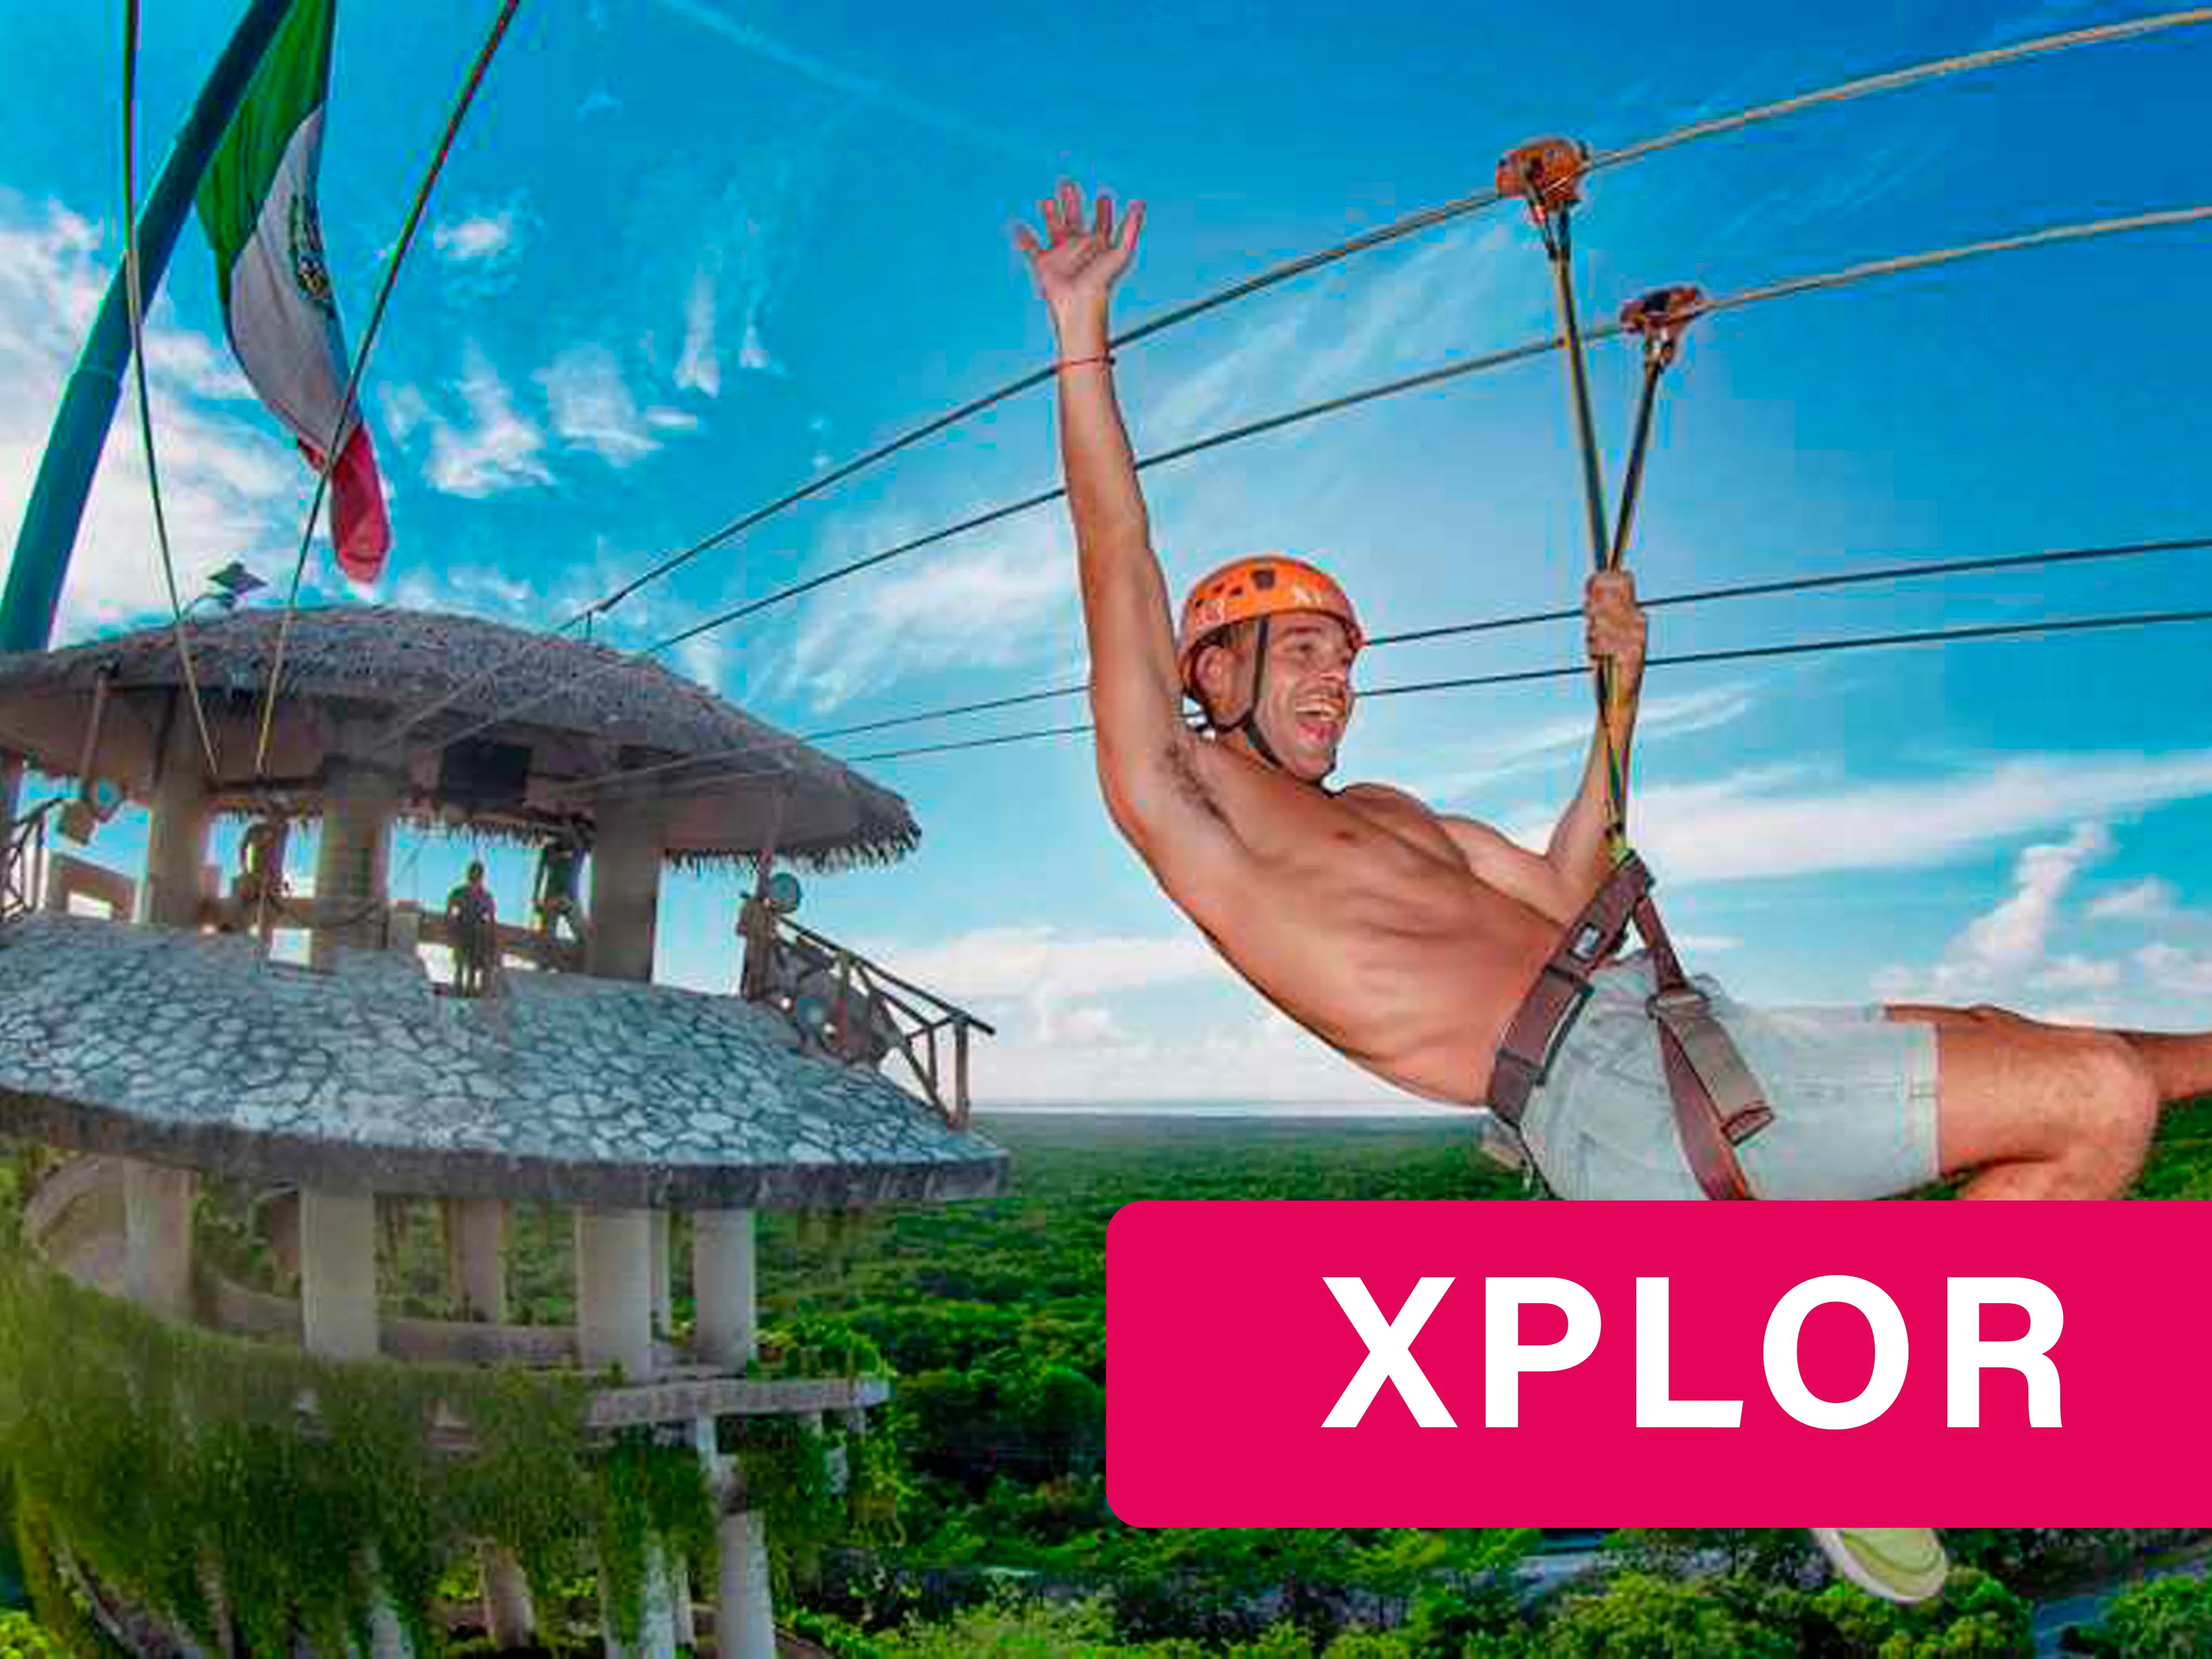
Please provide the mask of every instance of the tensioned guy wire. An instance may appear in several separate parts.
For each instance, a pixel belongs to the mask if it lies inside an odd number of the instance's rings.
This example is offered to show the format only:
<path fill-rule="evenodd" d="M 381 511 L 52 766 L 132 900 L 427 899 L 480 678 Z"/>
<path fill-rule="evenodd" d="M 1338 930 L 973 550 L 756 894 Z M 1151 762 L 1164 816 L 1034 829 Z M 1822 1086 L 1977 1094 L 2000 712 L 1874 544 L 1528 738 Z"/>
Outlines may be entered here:
<path fill-rule="evenodd" d="M 1679 666 L 1860 649 L 1991 640 L 2121 629 L 2212 622 L 2212 609 L 2045 620 L 1827 639 L 1657 656 L 1647 658 L 1646 667 Z M 1359 691 L 1358 700 L 1588 677 L 1589 665 L 1583 664 L 1411 683 Z M 1083 723 L 836 758 L 851 766 L 1089 732 L 1092 725 Z"/>
<path fill-rule="evenodd" d="M 1608 167 L 1823 105 L 1838 103 L 2075 47 L 2121 41 L 2178 27 L 2212 22 L 2212 8 L 2196 8 L 2059 33 L 1875 75 L 1686 125 L 1655 137 L 1592 155 L 1590 168 Z M 389 747 L 424 719 L 442 710 L 570 629 L 610 611 L 636 592 L 752 527 L 928 438 L 1052 379 L 1048 366 L 971 399 L 838 465 L 671 554 L 476 678 L 401 716 L 383 734 L 378 748 Z M 1111 347 L 1130 344 L 1315 270 L 1493 205 L 1502 198 L 1490 188 L 1400 218 L 1325 249 L 1268 268 L 1220 290 L 1149 319 L 1112 337 Z"/>
<path fill-rule="evenodd" d="M 1645 611 L 1817 590 L 2212 549 L 2212 537 L 2179 538 L 1903 563 L 1721 586 L 1638 599 Z M 556 793 L 573 793 L 634 782 L 695 767 L 722 765 L 798 744 L 811 744 L 899 727 L 1085 695 L 1087 684 L 1072 684 L 883 718 L 599 774 L 556 787 Z M 1579 607 L 1563 607 L 1370 635 L 1364 650 L 1577 619 L 1583 614 Z M 718 775 L 672 780 L 667 793 L 684 793 L 721 781 Z"/>
<path fill-rule="evenodd" d="M 189 643 L 161 487 L 145 359 L 143 302 L 137 241 L 134 163 L 136 70 L 138 53 L 140 10 L 138 0 L 126 0 L 123 69 L 122 126 L 125 292 L 138 415 L 158 552 L 172 611 L 173 635 L 210 780 L 219 778 L 221 769 L 206 714 Z"/>
<path fill-rule="evenodd" d="M 1808 292 L 1832 289 L 1870 278 L 1996 253 L 2153 228 L 2169 228 L 2212 219 L 2212 204 L 2086 222 L 1855 264 L 1832 272 L 1787 279 L 1703 302 L 1700 310 L 1726 310 Z M 1235 426 L 1142 458 L 1133 464 L 1139 471 L 1344 410 L 1560 349 L 1561 339 L 1555 335 L 1308 404 L 1287 411 Z M 1054 487 L 822 572 L 732 608 L 645 647 L 638 655 L 653 656 L 819 588 L 975 529 L 1061 499 L 1065 489 Z M 538 692 L 501 706 L 431 745 L 440 750 L 630 665 L 631 656 L 611 654 L 607 660 Z M 1606 339 L 1629 331 L 1618 322 L 1581 331 L 1585 342 Z"/>

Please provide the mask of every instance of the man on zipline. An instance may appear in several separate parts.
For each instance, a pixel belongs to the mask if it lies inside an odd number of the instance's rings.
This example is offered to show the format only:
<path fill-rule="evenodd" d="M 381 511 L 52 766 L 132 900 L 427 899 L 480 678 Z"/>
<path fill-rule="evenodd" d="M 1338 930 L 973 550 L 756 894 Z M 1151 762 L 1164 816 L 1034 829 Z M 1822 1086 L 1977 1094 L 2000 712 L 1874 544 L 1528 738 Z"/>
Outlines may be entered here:
<path fill-rule="evenodd" d="M 1045 239 L 1018 232 L 1056 329 L 1062 454 L 1090 649 L 1097 766 L 1110 816 L 1168 893 L 1242 977 L 1300 1024 L 1373 1074 L 1430 1100 L 1482 1106 L 1510 1082 L 1499 1055 L 1588 924 L 1588 909 L 1611 875 L 1603 722 L 1581 783 L 1540 854 L 1379 783 L 1325 787 L 1355 704 L 1350 674 L 1364 635 L 1337 583 L 1304 562 L 1281 556 L 1240 560 L 1202 579 L 1184 605 L 1179 640 L 1113 386 L 1109 294 L 1137 250 L 1143 207 L 1133 204 L 1119 226 L 1104 196 L 1091 216 L 1073 185 L 1043 205 Z M 1872 1199 L 1962 1174 L 1972 1198 L 2114 1197 L 2139 1168 L 2160 1103 L 2212 1091 L 2212 1036 L 2168 1036 L 2044 1024 L 1999 1010 L 1905 1006 L 1817 1011 L 1748 1009 L 1698 981 L 1771 1106 L 1730 1140 L 1751 1196 Z M 1522 1060 L 1522 1136 L 1552 1187 L 1565 1198 L 1694 1198 L 1709 1189 L 1685 1152 L 1654 1017 L 1650 957 L 1590 963 L 1587 1002 L 1565 1000 Z M 1587 647 L 1617 678 L 1613 744 L 1625 772 L 1645 650 L 1645 623 L 1626 571 L 1594 575 L 1586 587 Z M 1205 712 L 1204 736 L 1184 722 L 1186 695 Z"/>

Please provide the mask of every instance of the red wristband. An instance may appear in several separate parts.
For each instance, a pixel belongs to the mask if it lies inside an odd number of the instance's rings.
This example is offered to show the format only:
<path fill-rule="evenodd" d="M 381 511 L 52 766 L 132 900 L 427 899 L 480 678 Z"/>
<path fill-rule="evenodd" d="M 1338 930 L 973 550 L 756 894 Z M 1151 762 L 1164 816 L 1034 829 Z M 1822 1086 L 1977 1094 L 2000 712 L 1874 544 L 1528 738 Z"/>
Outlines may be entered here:
<path fill-rule="evenodd" d="M 1109 352 L 1085 357 L 1062 360 L 1057 363 L 1056 368 L 1060 370 L 1091 364 L 1103 364 L 1110 366 L 1115 361 L 1112 353 Z"/>

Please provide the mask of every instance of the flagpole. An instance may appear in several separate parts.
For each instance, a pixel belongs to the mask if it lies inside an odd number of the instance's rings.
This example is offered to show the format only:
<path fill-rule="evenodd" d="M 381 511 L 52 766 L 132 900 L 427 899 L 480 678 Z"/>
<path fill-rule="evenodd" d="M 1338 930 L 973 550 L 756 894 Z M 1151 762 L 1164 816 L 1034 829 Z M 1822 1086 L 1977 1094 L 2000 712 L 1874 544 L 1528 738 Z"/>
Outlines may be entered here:
<path fill-rule="evenodd" d="M 131 344 L 126 277 L 119 262 L 62 400 L 20 529 L 0 605 L 0 651 L 42 650 L 48 646 L 82 513 L 120 394 Z M 252 0 L 189 113 L 137 223 L 142 289 L 150 306 L 207 166 L 293 0 Z M 0 825 L 13 820 L 21 763 L 11 757 L 0 766 Z"/>

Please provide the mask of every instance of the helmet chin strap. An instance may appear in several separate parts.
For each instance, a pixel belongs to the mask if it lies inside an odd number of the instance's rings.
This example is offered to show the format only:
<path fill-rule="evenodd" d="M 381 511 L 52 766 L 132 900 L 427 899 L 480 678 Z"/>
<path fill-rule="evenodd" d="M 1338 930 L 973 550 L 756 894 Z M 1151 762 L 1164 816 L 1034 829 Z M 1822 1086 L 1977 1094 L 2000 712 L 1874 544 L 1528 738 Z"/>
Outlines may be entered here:
<path fill-rule="evenodd" d="M 1290 776 L 1289 770 L 1260 728 L 1256 720 L 1263 688 L 1272 616 L 1260 617 L 1255 639 L 1255 672 L 1250 702 L 1245 716 L 1229 726 L 1214 726 L 1214 729 L 1243 736 L 1262 761 Z"/>
<path fill-rule="evenodd" d="M 1255 669 L 1251 696 L 1246 714 L 1229 730 L 1243 735 L 1266 763 L 1282 771 L 1288 771 L 1259 726 L 1256 717 L 1260 707 L 1267 662 L 1272 616 L 1259 618 L 1255 643 Z"/>

